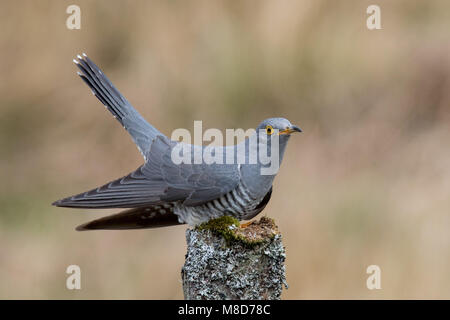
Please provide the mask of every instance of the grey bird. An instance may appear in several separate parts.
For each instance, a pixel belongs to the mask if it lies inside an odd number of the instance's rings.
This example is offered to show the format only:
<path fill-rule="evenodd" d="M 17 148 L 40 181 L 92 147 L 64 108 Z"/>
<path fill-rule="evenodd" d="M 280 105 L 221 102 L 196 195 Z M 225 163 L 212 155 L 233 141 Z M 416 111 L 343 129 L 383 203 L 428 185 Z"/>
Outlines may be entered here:
<path fill-rule="evenodd" d="M 237 157 L 239 147 L 245 147 L 245 163 L 227 163 L 182 163 L 176 164 L 171 157 L 173 150 L 182 143 L 171 140 L 146 121 L 114 86 L 99 68 L 84 54 L 74 61 L 80 70 L 78 74 L 97 97 L 129 133 L 145 160 L 144 164 L 129 174 L 92 190 L 56 201 L 53 205 L 61 207 L 84 208 L 130 208 L 127 210 L 86 223 L 77 227 L 78 231 L 100 229 L 120 230 L 162 227 L 187 223 L 192 226 L 229 214 L 239 220 L 250 220 L 264 209 L 270 199 L 272 192 L 272 184 L 276 174 L 261 174 L 261 169 L 269 166 L 258 161 L 254 164 L 248 159 L 261 148 L 271 148 L 271 137 L 277 134 L 279 146 L 278 151 L 280 165 L 288 141 L 292 133 L 302 131 L 299 127 L 291 124 L 286 118 L 272 118 L 262 121 L 253 136 L 234 146 L 216 147 L 212 153 L 220 152 L 224 155 L 230 151 Z M 193 157 L 197 150 L 204 151 L 204 147 L 185 144 Z M 251 141 L 256 141 L 257 148 L 252 148 Z"/>

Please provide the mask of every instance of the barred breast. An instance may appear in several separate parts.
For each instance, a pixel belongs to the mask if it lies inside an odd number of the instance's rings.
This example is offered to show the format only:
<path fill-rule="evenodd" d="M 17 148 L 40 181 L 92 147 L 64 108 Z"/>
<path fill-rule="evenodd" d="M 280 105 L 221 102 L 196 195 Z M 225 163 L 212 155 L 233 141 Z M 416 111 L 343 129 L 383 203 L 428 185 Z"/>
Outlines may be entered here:
<path fill-rule="evenodd" d="M 262 210 L 262 209 L 255 213 L 255 210 L 264 198 L 256 198 L 252 197 L 245 185 L 240 183 L 235 189 L 217 199 L 198 206 L 185 206 L 180 203 L 175 204 L 174 212 L 178 217 L 180 223 L 187 223 L 192 226 L 198 225 L 211 219 L 217 218 L 225 215 L 229 215 L 241 220 L 250 219 Z"/>

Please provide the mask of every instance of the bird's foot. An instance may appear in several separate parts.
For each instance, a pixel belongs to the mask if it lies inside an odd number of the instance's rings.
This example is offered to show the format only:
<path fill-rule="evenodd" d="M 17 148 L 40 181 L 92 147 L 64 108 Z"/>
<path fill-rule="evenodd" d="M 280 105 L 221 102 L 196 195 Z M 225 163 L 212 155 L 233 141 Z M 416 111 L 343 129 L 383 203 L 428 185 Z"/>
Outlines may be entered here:
<path fill-rule="evenodd" d="M 252 224 L 253 222 L 254 221 L 250 221 L 242 224 L 240 224 L 240 228 L 246 228 Z"/>

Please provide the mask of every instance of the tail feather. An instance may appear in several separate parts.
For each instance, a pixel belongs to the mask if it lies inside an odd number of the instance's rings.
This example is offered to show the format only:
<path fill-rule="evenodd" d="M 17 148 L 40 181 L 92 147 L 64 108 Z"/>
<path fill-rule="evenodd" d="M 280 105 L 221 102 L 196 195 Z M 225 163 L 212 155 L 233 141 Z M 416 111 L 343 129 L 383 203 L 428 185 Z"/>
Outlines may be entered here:
<path fill-rule="evenodd" d="M 80 70 L 78 74 L 82 79 L 90 88 L 95 96 L 99 99 L 120 123 L 131 135 L 138 148 L 146 160 L 151 143 L 155 137 L 163 134 L 145 120 L 133 107 L 127 100 L 115 87 L 99 68 L 84 53 L 83 56 L 77 56 L 78 60 L 73 59 L 75 63 Z"/>
<path fill-rule="evenodd" d="M 173 204 L 167 204 L 163 206 L 159 205 L 155 206 L 136 208 L 128 210 L 115 214 L 97 219 L 81 225 L 76 228 L 77 231 L 100 230 L 98 229 L 109 230 L 120 230 L 135 229 L 156 228 L 183 224 L 178 221 L 178 216 L 173 213 Z"/>

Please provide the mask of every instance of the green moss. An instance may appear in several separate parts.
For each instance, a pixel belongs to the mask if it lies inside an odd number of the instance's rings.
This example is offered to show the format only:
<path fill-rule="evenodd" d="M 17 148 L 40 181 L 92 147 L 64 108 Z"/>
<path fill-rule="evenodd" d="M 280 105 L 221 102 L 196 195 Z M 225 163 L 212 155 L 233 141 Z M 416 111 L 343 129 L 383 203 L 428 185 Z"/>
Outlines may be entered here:
<path fill-rule="evenodd" d="M 240 228 L 240 223 L 236 218 L 229 216 L 224 216 L 219 218 L 211 220 L 200 225 L 195 228 L 198 230 L 210 230 L 215 233 L 221 235 L 226 241 L 227 245 L 230 245 L 234 242 L 239 242 L 246 246 L 251 248 L 266 241 L 265 239 L 260 239 L 256 240 L 247 238 L 239 232 Z"/>

